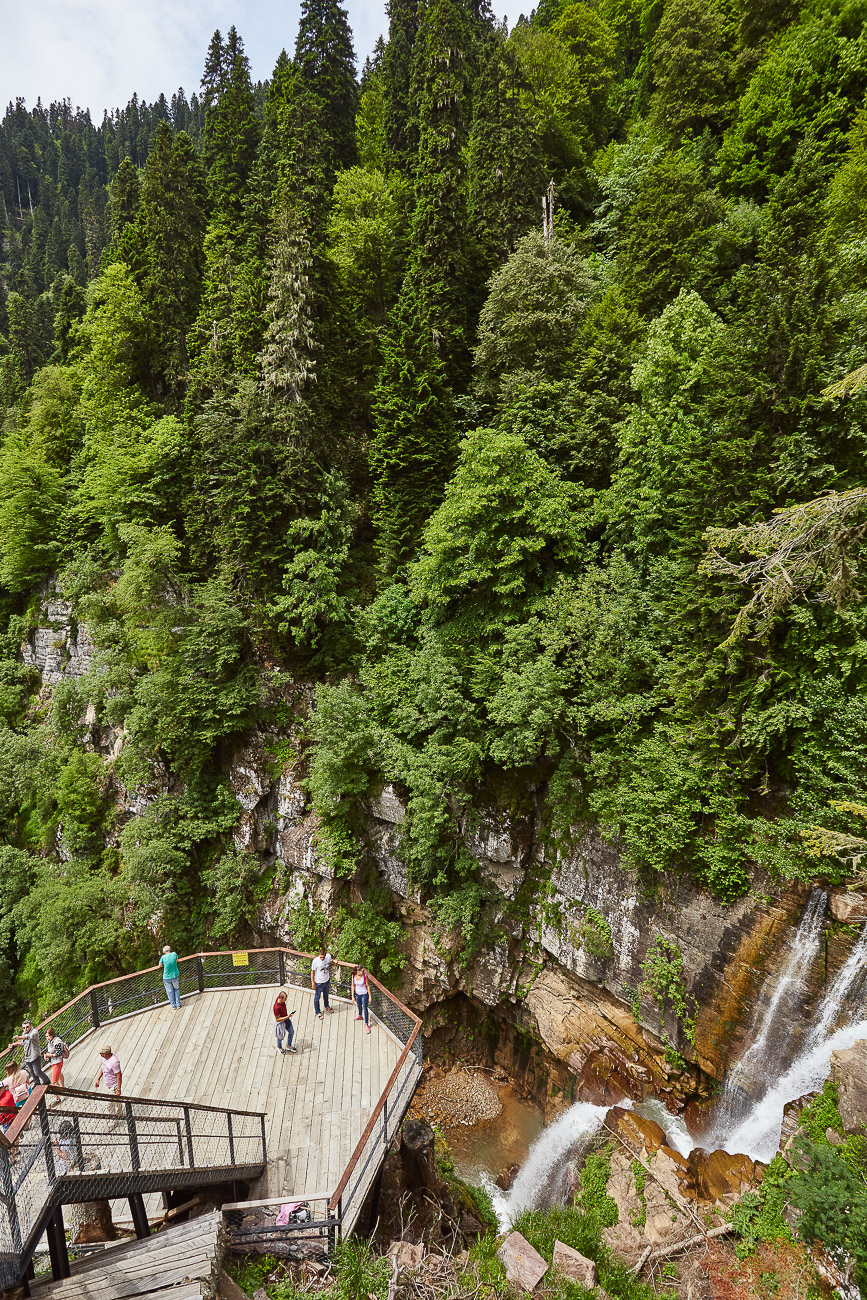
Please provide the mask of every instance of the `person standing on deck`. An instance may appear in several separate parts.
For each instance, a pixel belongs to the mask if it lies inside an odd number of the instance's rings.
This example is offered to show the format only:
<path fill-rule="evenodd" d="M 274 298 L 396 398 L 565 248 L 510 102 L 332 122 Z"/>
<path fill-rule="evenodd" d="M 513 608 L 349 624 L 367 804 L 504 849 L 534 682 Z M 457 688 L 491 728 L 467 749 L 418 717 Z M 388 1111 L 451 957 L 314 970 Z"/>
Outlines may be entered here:
<path fill-rule="evenodd" d="M 180 993 L 179 988 L 180 984 L 178 964 L 178 954 L 165 944 L 159 964 L 163 969 L 163 980 L 168 1000 L 172 1008 L 176 1010 L 180 1009 Z"/>
<path fill-rule="evenodd" d="M 121 1097 L 122 1081 L 122 1068 L 119 1059 L 112 1051 L 111 1046 L 107 1044 L 100 1049 L 101 1063 L 94 1082 L 94 1088 L 99 1088 L 101 1079 L 105 1083 L 106 1091 L 112 1093 L 117 1097 Z M 109 1113 L 118 1117 L 122 1114 L 121 1105 L 110 1107 Z"/>
<path fill-rule="evenodd" d="M 275 1032 L 278 1049 L 281 1054 L 286 1054 L 283 1045 L 284 1036 L 288 1035 L 287 1050 L 294 1054 L 298 1050 L 293 1046 L 294 1030 L 291 1020 L 291 1013 L 287 1012 L 286 992 L 281 990 L 278 994 L 273 1009 L 275 1020 Z"/>
<path fill-rule="evenodd" d="M 65 1086 L 63 1075 L 63 1063 L 69 1054 L 68 1049 L 60 1037 L 55 1032 L 54 1025 L 47 1026 L 45 1057 L 46 1065 L 52 1066 L 51 1083 L 61 1087 Z"/>
<path fill-rule="evenodd" d="M 370 987 L 365 968 L 361 966 L 355 966 L 352 975 L 352 990 L 355 1000 L 358 1014 L 354 1017 L 356 1021 L 364 1020 L 366 1033 L 370 1034 L 369 1015 Z"/>
<path fill-rule="evenodd" d="M 329 1004 L 330 984 L 330 968 L 332 961 L 331 955 L 323 945 L 319 950 L 318 956 L 313 959 L 311 970 L 311 983 L 314 993 L 314 1012 L 319 1019 L 323 1019 L 324 1015 L 320 1008 L 320 997 L 324 1002 L 324 1008 L 330 1014 L 334 1013 Z"/>
<path fill-rule="evenodd" d="M 41 1067 L 41 1054 L 39 1040 L 39 1032 L 29 1019 L 23 1022 L 22 1032 L 21 1036 L 12 1040 L 14 1045 L 20 1045 L 24 1047 L 24 1063 L 34 1085 L 49 1085 L 49 1079 Z"/>

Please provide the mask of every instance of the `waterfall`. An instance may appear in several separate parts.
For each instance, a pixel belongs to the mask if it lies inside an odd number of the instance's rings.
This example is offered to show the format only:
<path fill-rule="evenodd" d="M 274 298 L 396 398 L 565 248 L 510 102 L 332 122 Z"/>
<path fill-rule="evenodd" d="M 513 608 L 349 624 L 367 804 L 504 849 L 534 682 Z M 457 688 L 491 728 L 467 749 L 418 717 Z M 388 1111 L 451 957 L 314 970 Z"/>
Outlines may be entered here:
<path fill-rule="evenodd" d="M 775 989 L 761 1017 L 755 1039 L 744 1054 L 727 1073 L 722 1096 L 716 1110 L 712 1130 L 705 1144 L 711 1147 L 725 1144 L 725 1137 L 736 1123 L 744 1118 L 755 1098 L 765 1092 L 769 1081 L 781 1074 L 787 1053 L 792 1045 L 792 1028 L 801 1010 L 801 1002 L 812 964 L 820 948 L 827 898 L 825 891 L 814 888 L 776 983 Z"/>
<path fill-rule="evenodd" d="M 714 1132 L 718 1143 L 729 1152 L 742 1152 L 755 1159 L 769 1161 L 777 1150 L 781 1129 L 783 1109 L 787 1103 L 819 1088 L 829 1074 L 831 1053 L 835 1050 L 851 1047 L 859 1038 L 867 1036 L 867 988 L 862 985 L 867 967 L 867 923 L 864 928 L 848 959 L 829 986 L 806 1036 L 804 1047 L 789 1069 L 774 1081 L 773 1070 L 768 1070 L 769 1086 L 761 1097 L 750 1106 L 746 1113 L 725 1116 L 730 1122 L 725 1126 L 717 1119 Z M 840 1028 L 838 1023 L 848 1003 L 852 1023 Z M 737 1074 L 737 1065 L 731 1074 Z"/>
<path fill-rule="evenodd" d="M 867 980 L 863 989 L 859 989 L 861 978 L 867 971 L 867 922 L 848 959 L 830 985 L 808 1037 L 808 1045 L 816 1046 L 823 1042 L 829 1031 L 837 1022 L 844 1005 L 851 993 L 861 993 L 856 1013 L 867 1009 Z"/>
<path fill-rule="evenodd" d="M 829 1073 L 831 1053 L 835 1050 L 850 1048 L 858 1039 L 867 1037 L 867 1019 L 837 1031 L 824 1042 L 807 1049 L 790 1068 L 765 1094 L 745 1118 L 722 1142 L 723 1149 L 733 1153 L 740 1152 L 764 1162 L 770 1161 L 778 1149 L 783 1110 L 787 1103 L 807 1093 L 819 1089 Z"/>
<path fill-rule="evenodd" d="M 501 1226 L 506 1228 L 522 1210 L 536 1208 L 546 1203 L 562 1204 L 564 1198 L 566 1171 L 576 1148 L 584 1147 L 598 1130 L 609 1106 L 578 1102 L 541 1133 L 532 1146 L 509 1192 L 505 1193 L 489 1185 L 495 1211 Z M 631 1102 L 620 1103 L 628 1108 Z"/>

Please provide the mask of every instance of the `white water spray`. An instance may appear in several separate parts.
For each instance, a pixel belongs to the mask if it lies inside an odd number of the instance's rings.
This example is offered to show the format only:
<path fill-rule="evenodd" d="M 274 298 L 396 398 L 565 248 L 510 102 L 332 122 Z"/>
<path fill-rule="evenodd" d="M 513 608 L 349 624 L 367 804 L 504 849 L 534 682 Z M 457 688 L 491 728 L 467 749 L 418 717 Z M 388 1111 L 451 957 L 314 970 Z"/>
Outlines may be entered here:
<path fill-rule="evenodd" d="M 867 1010 L 867 924 L 865 924 L 859 939 L 846 962 L 830 985 L 808 1037 L 808 1046 L 817 1046 L 823 1042 L 832 1028 L 837 1024 L 846 1002 L 856 1000 L 849 995 L 860 994 L 853 1009 L 856 1016 L 860 1018 L 860 1013 Z"/>
<path fill-rule="evenodd" d="M 535 1208 L 544 1202 L 546 1194 L 561 1203 L 566 1167 L 575 1149 L 585 1146 L 598 1130 L 609 1106 L 578 1102 L 541 1133 L 532 1146 L 509 1192 L 489 1187 L 500 1226 L 506 1228 L 522 1210 Z M 630 1106 L 631 1102 L 623 1102 L 623 1106 Z"/>
<path fill-rule="evenodd" d="M 820 948 L 827 898 L 825 891 L 814 889 L 777 980 L 773 993 L 761 1017 L 755 1039 L 727 1075 L 711 1133 L 705 1143 L 710 1148 L 725 1145 L 726 1135 L 743 1120 L 752 1099 L 762 1096 L 771 1080 L 780 1074 L 786 1063 L 786 1055 L 792 1044 L 792 1027 L 797 1021 L 812 965 Z"/>
<path fill-rule="evenodd" d="M 766 1162 L 770 1161 L 778 1149 L 784 1108 L 787 1103 L 820 1088 L 829 1073 L 831 1052 L 849 1048 L 860 1038 L 867 1036 L 867 1019 L 839 1030 L 824 1042 L 807 1050 L 765 1094 L 748 1115 L 723 1141 L 723 1148 L 732 1153 L 744 1153 L 752 1158 Z"/>

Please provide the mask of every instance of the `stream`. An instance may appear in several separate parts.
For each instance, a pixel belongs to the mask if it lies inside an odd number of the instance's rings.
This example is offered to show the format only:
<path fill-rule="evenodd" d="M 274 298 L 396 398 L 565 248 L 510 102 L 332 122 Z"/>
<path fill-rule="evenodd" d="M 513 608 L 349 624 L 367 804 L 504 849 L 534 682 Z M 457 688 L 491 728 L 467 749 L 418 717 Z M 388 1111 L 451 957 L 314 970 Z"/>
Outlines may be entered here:
<path fill-rule="evenodd" d="M 769 997 L 759 997 L 748 1048 L 729 1071 L 715 1112 L 701 1137 L 691 1135 L 682 1117 L 671 1115 L 660 1100 L 651 1098 L 633 1106 L 637 1113 L 660 1124 L 671 1146 L 685 1156 L 697 1144 L 709 1150 L 719 1148 L 768 1163 L 778 1148 L 785 1105 L 819 1088 L 829 1075 L 831 1053 L 867 1036 L 867 922 L 845 965 L 831 982 L 814 1014 L 808 1017 L 805 1004 L 811 970 L 821 956 L 827 894 L 817 889 L 812 893 Z M 579 1101 L 544 1129 L 537 1108 L 520 1102 L 496 1122 L 474 1126 L 456 1138 L 455 1161 L 460 1176 L 489 1190 L 501 1227 L 507 1227 L 522 1210 L 563 1203 L 569 1191 L 573 1161 L 595 1136 L 609 1107 Z M 514 1163 L 521 1166 L 509 1191 L 501 1191 L 494 1181 L 496 1173 Z"/>

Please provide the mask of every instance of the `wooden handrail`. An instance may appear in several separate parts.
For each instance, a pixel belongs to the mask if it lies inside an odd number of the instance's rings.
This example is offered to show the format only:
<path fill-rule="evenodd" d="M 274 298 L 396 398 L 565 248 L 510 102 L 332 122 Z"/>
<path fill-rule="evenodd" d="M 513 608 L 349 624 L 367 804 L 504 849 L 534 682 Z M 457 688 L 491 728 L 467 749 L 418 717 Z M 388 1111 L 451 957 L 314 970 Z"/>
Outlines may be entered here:
<path fill-rule="evenodd" d="M 183 1100 L 159 1099 L 145 1097 L 135 1094 L 121 1094 L 121 1101 L 151 1105 L 196 1110 L 226 1114 L 241 1115 L 261 1119 L 267 1116 L 267 1112 L 249 1111 L 215 1106 Z M 57 1096 L 85 1097 L 91 1100 L 104 1098 L 117 1100 L 116 1094 L 108 1093 L 102 1094 L 97 1091 L 63 1088 L 51 1084 L 45 1091 Z"/>
<path fill-rule="evenodd" d="M 38 1107 L 39 1103 L 49 1090 L 49 1086 L 43 1085 L 38 1085 L 32 1091 L 20 1109 L 6 1134 L 0 1133 L 0 1140 L 5 1148 L 10 1149 L 14 1145 L 22 1131 Z"/>

